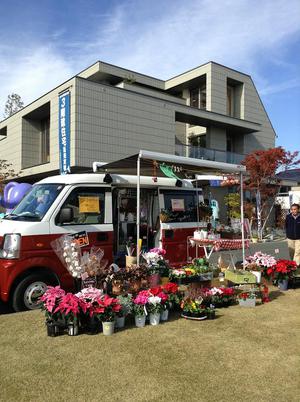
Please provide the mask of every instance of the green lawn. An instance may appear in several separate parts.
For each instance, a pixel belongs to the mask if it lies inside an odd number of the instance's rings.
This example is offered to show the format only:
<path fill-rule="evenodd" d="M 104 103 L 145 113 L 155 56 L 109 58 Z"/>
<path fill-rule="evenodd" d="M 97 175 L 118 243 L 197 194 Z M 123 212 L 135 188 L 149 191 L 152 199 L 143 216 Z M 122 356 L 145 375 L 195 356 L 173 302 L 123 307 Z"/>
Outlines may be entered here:
<path fill-rule="evenodd" d="M 4 315 L 0 316 L 0 400 L 7 401 L 167 401 L 300 401 L 300 289 L 281 292 L 274 289 L 272 302 L 254 309 L 241 308 L 237 306 L 219 310 L 219 318 L 213 321 L 196 322 L 179 319 L 154 327 L 148 326 L 142 329 L 130 328 L 115 334 L 111 337 L 82 335 L 77 337 L 62 336 L 55 338 L 47 337 L 42 313 L 38 311 Z"/>

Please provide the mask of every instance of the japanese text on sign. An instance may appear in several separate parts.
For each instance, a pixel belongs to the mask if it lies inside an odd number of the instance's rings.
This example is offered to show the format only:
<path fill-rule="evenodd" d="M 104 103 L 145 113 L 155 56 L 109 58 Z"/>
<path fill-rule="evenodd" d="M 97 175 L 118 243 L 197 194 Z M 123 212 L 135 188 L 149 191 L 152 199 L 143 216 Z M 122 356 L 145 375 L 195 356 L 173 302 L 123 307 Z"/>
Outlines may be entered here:
<path fill-rule="evenodd" d="M 70 173 L 70 92 L 65 92 L 59 96 L 59 143 L 60 165 L 60 173 L 63 174 Z"/>

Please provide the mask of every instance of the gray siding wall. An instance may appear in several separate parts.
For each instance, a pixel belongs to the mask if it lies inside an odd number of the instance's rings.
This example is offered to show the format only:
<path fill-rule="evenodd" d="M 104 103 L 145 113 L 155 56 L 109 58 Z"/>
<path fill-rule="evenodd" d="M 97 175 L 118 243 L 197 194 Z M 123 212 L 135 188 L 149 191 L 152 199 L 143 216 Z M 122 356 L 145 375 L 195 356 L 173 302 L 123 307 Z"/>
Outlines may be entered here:
<path fill-rule="evenodd" d="M 29 176 L 45 172 L 59 169 L 59 154 L 58 131 L 58 98 L 60 93 L 67 89 L 70 91 L 71 97 L 70 112 L 71 146 L 71 165 L 75 166 L 75 135 L 76 129 L 75 110 L 75 80 L 71 79 L 40 98 L 17 113 L 6 120 L 0 123 L 0 128 L 7 126 L 7 138 L 0 142 L 0 159 L 4 159 L 12 163 L 15 172 L 21 172 L 21 176 Z M 28 120 L 22 117 L 46 103 L 50 101 L 50 162 L 45 164 L 39 165 L 40 161 L 39 157 L 40 147 L 39 141 L 36 141 L 37 137 L 37 128 Z"/>
<path fill-rule="evenodd" d="M 103 85 L 77 78 L 76 83 L 76 122 L 77 126 L 76 133 L 76 164 L 80 166 L 90 166 L 94 160 L 107 162 L 128 156 L 135 153 L 141 149 L 145 149 L 160 152 L 175 153 L 175 114 L 173 109 L 161 100 L 148 97 L 113 87 Z"/>
<path fill-rule="evenodd" d="M 261 124 L 261 129 L 259 132 L 245 135 L 244 142 L 244 153 L 248 153 L 257 149 L 266 149 L 275 146 L 275 133 L 252 80 L 250 76 L 245 75 L 214 63 L 212 63 L 211 84 L 211 111 L 222 114 L 226 114 L 227 90 L 227 78 L 228 78 L 244 83 L 243 90 L 241 94 L 241 105 L 240 114 L 241 118 Z"/>

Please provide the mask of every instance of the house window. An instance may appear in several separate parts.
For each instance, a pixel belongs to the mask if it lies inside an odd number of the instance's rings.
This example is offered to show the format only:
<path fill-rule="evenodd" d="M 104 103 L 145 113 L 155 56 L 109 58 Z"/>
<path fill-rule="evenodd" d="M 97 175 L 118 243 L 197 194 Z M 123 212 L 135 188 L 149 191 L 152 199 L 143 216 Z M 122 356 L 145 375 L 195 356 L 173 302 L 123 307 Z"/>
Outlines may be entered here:
<path fill-rule="evenodd" d="M 232 116 L 234 116 L 234 88 L 230 86 L 227 86 L 227 115 Z"/>
<path fill-rule="evenodd" d="M 189 139 L 190 145 L 203 148 L 206 148 L 206 135 L 204 134 L 205 135 L 201 135 L 193 136 L 189 137 Z"/>
<path fill-rule="evenodd" d="M 190 91 L 190 106 L 197 108 L 199 108 L 199 97 L 200 93 L 199 92 L 199 88 L 197 88 Z"/>
<path fill-rule="evenodd" d="M 206 109 L 206 86 L 205 84 L 200 87 L 200 109 Z"/>
<path fill-rule="evenodd" d="M 50 134 L 49 136 L 50 128 L 50 119 L 48 118 L 41 121 L 41 163 L 46 163 L 50 161 Z"/>
<path fill-rule="evenodd" d="M 206 109 L 206 84 L 203 84 L 201 87 L 190 90 L 190 106 L 193 107 L 202 109 Z"/>

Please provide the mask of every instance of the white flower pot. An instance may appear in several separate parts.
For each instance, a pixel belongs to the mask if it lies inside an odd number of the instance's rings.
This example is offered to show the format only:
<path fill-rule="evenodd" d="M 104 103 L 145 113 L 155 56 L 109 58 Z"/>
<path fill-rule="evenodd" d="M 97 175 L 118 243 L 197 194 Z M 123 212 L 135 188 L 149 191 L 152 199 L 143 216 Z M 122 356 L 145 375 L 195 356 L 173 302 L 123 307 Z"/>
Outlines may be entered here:
<path fill-rule="evenodd" d="M 168 319 L 169 311 L 170 310 L 166 309 L 162 311 L 160 315 L 160 320 L 163 321 L 167 321 Z"/>
<path fill-rule="evenodd" d="M 146 315 L 141 315 L 143 316 L 135 316 L 135 323 L 136 327 L 140 328 L 145 326 L 146 319 Z"/>
<path fill-rule="evenodd" d="M 78 324 L 77 324 L 72 323 L 68 324 L 68 335 L 71 336 L 77 336 L 79 331 L 79 329 Z"/>
<path fill-rule="evenodd" d="M 121 316 L 123 317 L 117 317 L 116 320 L 116 328 L 124 328 L 125 324 L 125 316 Z"/>
<path fill-rule="evenodd" d="M 287 291 L 288 289 L 288 280 L 280 280 L 282 281 L 278 281 L 278 285 L 279 289 L 283 291 Z"/>
<path fill-rule="evenodd" d="M 249 298 L 247 299 L 239 299 L 239 305 L 243 307 L 255 307 L 256 303 L 256 298 Z"/>
<path fill-rule="evenodd" d="M 151 326 L 152 325 L 158 325 L 160 321 L 160 313 L 150 313 L 149 318 Z"/>
<path fill-rule="evenodd" d="M 256 280 L 256 282 L 259 283 L 261 282 L 261 272 L 259 271 L 250 271 L 254 276 L 255 274 Z"/>
<path fill-rule="evenodd" d="M 115 323 L 114 321 L 112 322 L 102 322 L 103 332 L 104 335 L 109 336 L 113 334 L 114 332 Z"/>

